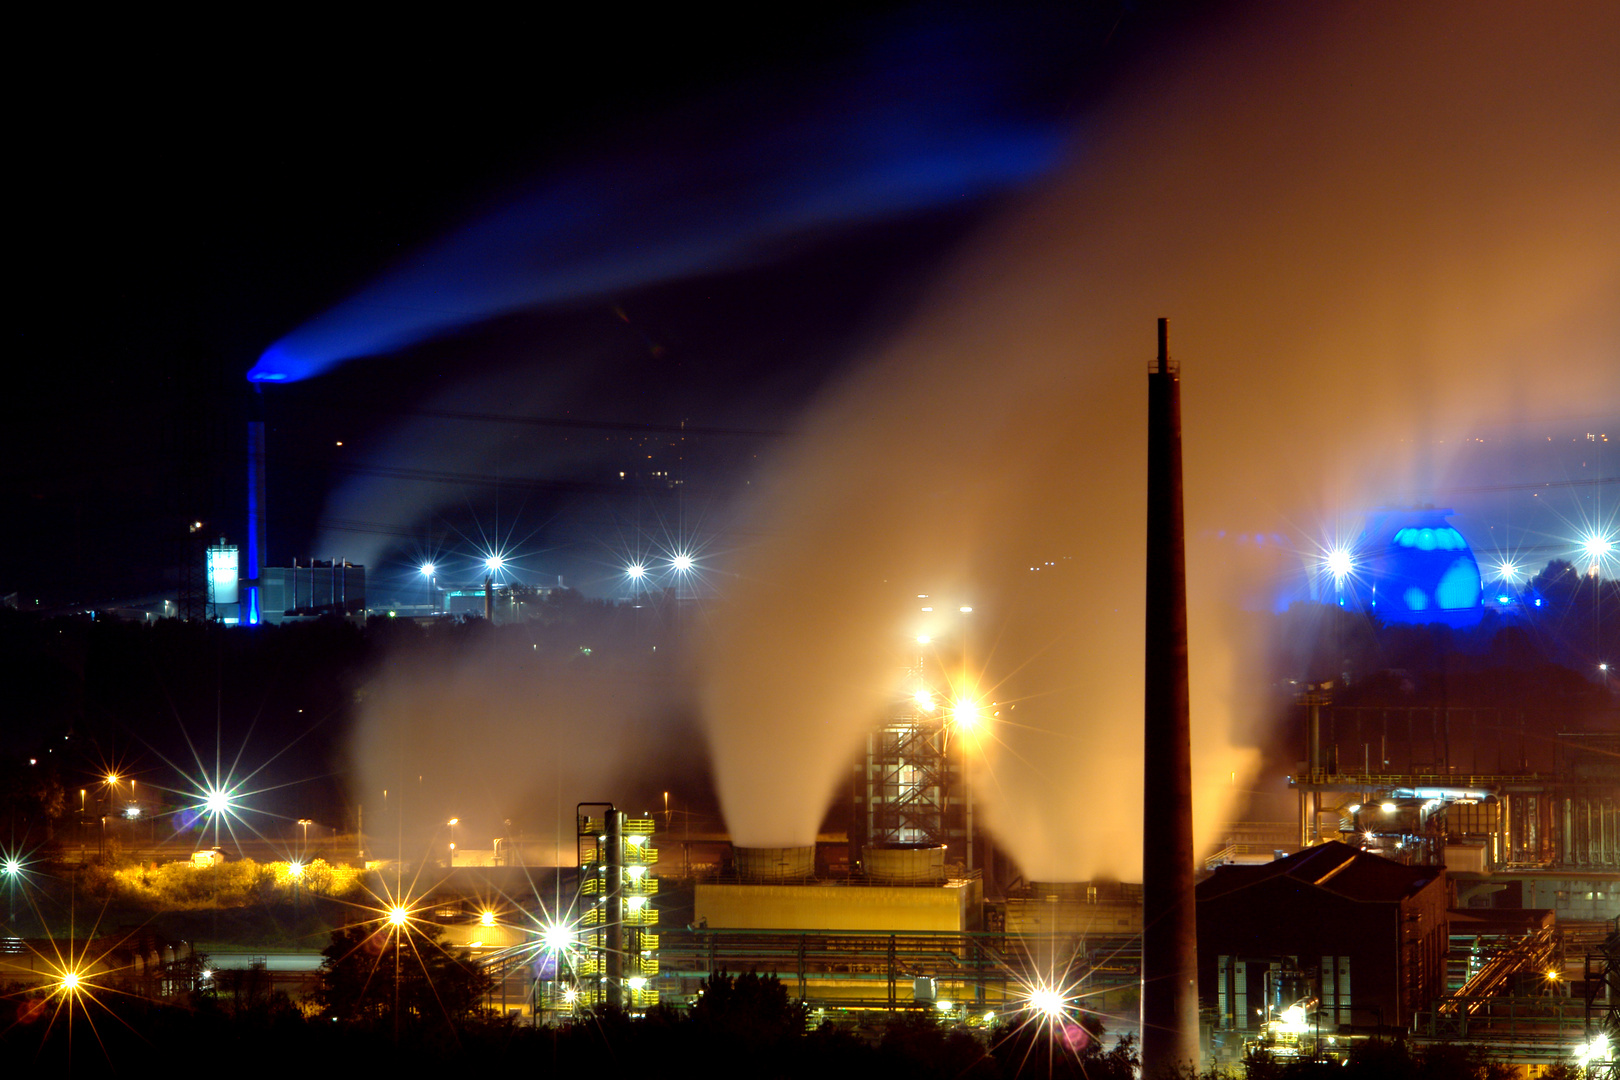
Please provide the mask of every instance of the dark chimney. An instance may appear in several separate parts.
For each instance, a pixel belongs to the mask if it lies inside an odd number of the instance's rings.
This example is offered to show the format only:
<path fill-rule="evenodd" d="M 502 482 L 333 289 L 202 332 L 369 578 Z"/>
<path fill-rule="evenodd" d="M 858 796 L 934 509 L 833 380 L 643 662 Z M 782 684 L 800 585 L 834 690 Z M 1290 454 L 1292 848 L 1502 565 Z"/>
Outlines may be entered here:
<path fill-rule="evenodd" d="M 1145 669 L 1143 866 L 1144 894 L 1141 1003 L 1142 1075 L 1149 1080 L 1178 1067 L 1200 1065 L 1197 984 L 1187 625 L 1179 373 L 1168 357 L 1168 319 L 1158 319 L 1158 358 L 1149 378 Z"/>

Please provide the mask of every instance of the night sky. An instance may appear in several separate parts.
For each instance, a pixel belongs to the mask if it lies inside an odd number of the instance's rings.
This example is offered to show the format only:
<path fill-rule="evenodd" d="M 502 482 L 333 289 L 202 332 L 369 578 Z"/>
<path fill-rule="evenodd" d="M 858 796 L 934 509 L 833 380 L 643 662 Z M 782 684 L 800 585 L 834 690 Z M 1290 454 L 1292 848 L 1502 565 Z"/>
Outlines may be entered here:
<path fill-rule="evenodd" d="M 817 7 L 744 21 L 675 13 L 414 24 L 272 21 L 234 26 L 148 17 L 81 22 L 36 15 L 25 60 L 11 71 L 17 252 L 0 536 L 0 590 L 48 605 L 139 601 L 174 586 L 178 531 L 188 518 L 241 542 L 247 373 L 272 344 L 350 303 L 324 375 L 269 390 L 271 560 L 348 557 L 371 564 L 378 589 L 420 554 L 470 553 L 475 538 L 523 541 L 527 571 L 608 592 L 623 548 L 641 546 L 646 521 L 721 521 L 759 452 L 788 430 L 814 391 L 904 319 L 937 268 L 988 214 L 1046 174 L 1117 74 L 1204 18 L 1203 5 L 1109 2 L 1021 7 L 1015 15 L 958 5 Z M 681 503 L 659 482 L 614 487 L 618 470 L 646 461 L 646 472 L 680 470 Z M 491 416 L 592 421 L 590 428 L 502 423 Z M 673 448 L 658 437 L 679 424 L 708 431 Z M 482 309 L 469 296 L 517 286 Z"/>

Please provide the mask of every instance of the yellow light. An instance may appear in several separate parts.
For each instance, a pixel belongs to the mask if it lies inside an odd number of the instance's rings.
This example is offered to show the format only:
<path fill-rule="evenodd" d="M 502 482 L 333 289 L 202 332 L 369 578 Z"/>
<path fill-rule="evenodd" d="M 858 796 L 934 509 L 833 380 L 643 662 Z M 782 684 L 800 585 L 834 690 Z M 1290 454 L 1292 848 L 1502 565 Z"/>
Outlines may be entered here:
<path fill-rule="evenodd" d="M 971 727 L 977 723 L 979 711 L 978 703 L 966 697 L 959 697 L 953 705 L 953 717 L 956 724 L 963 728 Z"/>
<path fill-rule="evenodd" d="M 924 711 L 930 712 L 934 709 L 934 705 L 931 693 L 925 689 L 920 689 L 914 693 L 913 697 L 918 707 Z"/>
<path fill-rule="evenodd" d="M 484 910 L 480 916 L 480 922 L 482 926 L 491 927 L 495 925 L 495 912 L 491 910 Z"/>
<path fill-rule="evenodd" d="M 577 991 L 573 986 L 569 986 L 564 989 L 563 995 L 565 1002 L 570 1003 L 575 1002 L 577 995 Z"/>
<path fill-rule="evenodd" d="M 402 906 L 395 906 L 390 909 L 388 920 L 394 927 L 402 927 L 408 922 L 409 916 L 408 910 Z"/>
<path fill-rule="evenodd" d="M 304 864 L 298 861 L 289 862 L 288 869 L 288 874 L 295 881 L 301 879 L 305 869 Z"/>
<path fill-rule="evenodd" d="M 63 990 L 70 991 L 75 991 L 79 986 L 82 978 L 78 972 L 69 970 L 61 976 L 60 983 Z"/>
<path fill-rule="evenodd" d="M 1385 814 L 1395 813 L 1399 807 L 1393 802 L 1384 802 L 1380 808 Z"/>

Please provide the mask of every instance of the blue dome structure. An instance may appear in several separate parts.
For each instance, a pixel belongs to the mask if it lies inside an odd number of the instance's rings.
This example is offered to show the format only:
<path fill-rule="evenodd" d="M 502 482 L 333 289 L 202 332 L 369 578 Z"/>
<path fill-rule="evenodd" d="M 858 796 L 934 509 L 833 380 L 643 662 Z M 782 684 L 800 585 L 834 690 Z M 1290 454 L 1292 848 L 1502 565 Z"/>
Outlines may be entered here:
<path fill-rule="evenodd" d="M 1353 552 L 1351 571 L 1338 581 L 1339 602 L 1344 606 L 1356 606 L 1389 623 L 1425 624 L 1438 622 L 1455 627 L 1475 625 L 1483 614 L 1480 571 L 1469 544 L 1448 520 L 1453 510 L 1423 507 L 1414 509 L 1379 510 L 1373 513 Z"/>

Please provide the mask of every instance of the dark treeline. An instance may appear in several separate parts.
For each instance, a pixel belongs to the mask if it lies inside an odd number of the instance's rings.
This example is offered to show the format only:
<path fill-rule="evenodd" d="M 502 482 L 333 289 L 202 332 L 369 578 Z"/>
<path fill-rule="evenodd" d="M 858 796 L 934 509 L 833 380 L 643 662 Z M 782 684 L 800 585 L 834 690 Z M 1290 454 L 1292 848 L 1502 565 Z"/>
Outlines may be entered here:
<path fill-rule="evenodd" d="M 228 985 L 181 1008 L 110 997 L 70 1008 L 7 995 L 16 1012 L 0 1033 L 0 1053 L 40 1075 L 146 1071 L 183 1056 L 182 1068 L 203 1067 L 240 1077 L 300 1075 L 315 1070 L 324 1075 L 424 1075 L 451 1068 L 459 1075 L 499 1075 L 514 1068 L 534 1077 L 711 1075 L 759 1078 L 844 1078 L 1006 1080 L 1016 1077 L 1097 1080 L 1134 1080 L 1139 1061 L 1131 1039 L 1081 1038 L 1034 1023 L 974 1033 L 945 1027 L 926 1012 L 907 1013 L 859 1030 L 825 1024 L 807 1033 L 801 1006 L 789 1000 L 773 977 L 720 975 L 711 981 L 708 994 L 723 1000 L 682 1011 L 660 1006 L 639 1019 L 605 1008 L 561 1026 L 540 1028 L 476 1016 L 453 1023 L 408 1015 L 397 1027 L 387 1011 L 356 1021 L 303 1011 L 283 995 L 260 997 Z M 1506 1080 L 1515 1073 L 1475 1046 L 1413 1047 L 1401 1041 L 1358 1044 L 1345 1061 L 1283 1061 L 1260 1054 L 1231 1072 L 1171 1073 L 1182 1080 L 1315 1080 Z M 1543 1075 L 1559 1080 L 1581 1075 L 1572 1064 L 1558 1064 Z M 379 976 L 374 989 L 384 997 L 387 980 Z"/>

